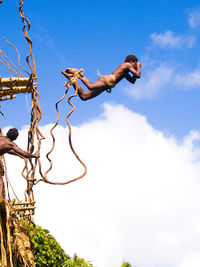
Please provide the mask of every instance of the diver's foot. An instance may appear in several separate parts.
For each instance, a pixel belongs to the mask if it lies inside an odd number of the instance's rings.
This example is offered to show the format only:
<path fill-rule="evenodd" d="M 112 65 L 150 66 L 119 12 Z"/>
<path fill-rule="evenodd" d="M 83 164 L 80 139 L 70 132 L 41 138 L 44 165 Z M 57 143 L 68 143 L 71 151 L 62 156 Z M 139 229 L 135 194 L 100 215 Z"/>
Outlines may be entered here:
<path fill-rule="evenodd" d="M 76 68 L 67 68 L 65 71 L 66 73 L 73 74 L 78 72 L 79 70 Z"/>
<path fill-rule="evenodd" d="M 76 78 L 74 78 L 73 74 L 69 74 L 65 72 L 67 71 L 61 71 L 61 73 L 70 81 L 66 83 L 64 83 L 64 86 L 67 86 L 69 82 L 72 86 L 75 82 L 76 84 L 77 79 L 76 81 Z"/>
<path fill-rule="evenodd" d="M 65 71 L 61 71 L 62 74 L 68 79 L 70 79 L 73 75 L 74 74 L 70 74 Z"/>

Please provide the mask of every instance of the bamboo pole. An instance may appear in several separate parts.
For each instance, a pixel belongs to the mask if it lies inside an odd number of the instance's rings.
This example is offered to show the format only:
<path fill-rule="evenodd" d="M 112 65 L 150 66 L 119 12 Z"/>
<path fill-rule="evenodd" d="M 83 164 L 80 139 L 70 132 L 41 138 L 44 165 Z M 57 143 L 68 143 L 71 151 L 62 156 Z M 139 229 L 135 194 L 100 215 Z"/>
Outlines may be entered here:
<path fill-rule="evenodd" d="M 8 96 L 1 98 L 3 97 L 0 97 L 0 101 L 8 100 L 12 100 L 12 99 L 16 98 L 16 95 L 10 95 L 12 96 Z"/>
<path fill-rule="evenodd" d="M 30 81 L 30 79 L 28 78 L 11 77 L 10 77 L 8 78 L 0 78 L 0 88 L 5 87 L 21 86 L 27 86 Z"/>
<path fill-rule="evenodd" d="M 34 82 L 38 78 L 31 79 L 30 77 L 28 78 L 15 77 L 3 78 L 0 77 L 0 101 L 5 100 L 12 99 L 16 97 L 15 93 L 16 94 L 25 93 L 30 93 L 33 88 L 36 88 L 36 84 Z M 8 97 L 3 98 L 1 97 L 6 96 Z"/>
<path fill-rule="evenodd" d="M 16 87 L 8 88 L 3 88 L 1 89 L 0 87 L 0 97 L 10 95 L 22 93 L 29 93 L 31 92 L 31 88 L 26 86 L 20 86 Z"/>
<path fill-rule="evenodd" d="M 23 205 L 27 205 L 34 204 L 37 202 L 35 201 L 31 201 L 29 202 L 16 202 L 15 201 L 14 206 Z"/>
<path fill-rule="evenodd" d="M 14 206 L 14 210 L 17 211 L 24 211 L 29 210 L 33 210 L 37 207 L 23 207 L 15 208 Z"/>

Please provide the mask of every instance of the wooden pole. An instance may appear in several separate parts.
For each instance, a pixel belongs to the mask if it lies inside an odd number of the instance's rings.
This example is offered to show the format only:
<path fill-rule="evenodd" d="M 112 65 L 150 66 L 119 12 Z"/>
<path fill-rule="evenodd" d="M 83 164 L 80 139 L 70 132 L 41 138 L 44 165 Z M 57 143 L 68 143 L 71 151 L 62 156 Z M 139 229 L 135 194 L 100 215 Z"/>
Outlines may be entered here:
<path fill-rule="evenodd" d="M 30 81 L 30 79 L 28 78 L 11 77 L 10 77 L 8 78 L 0 78 L 0 90 L 2 87 L 6 87 L 21 86 L 27 86 Z"/>
<path fill-rule="evenodd" d="M 3 96 L 11 95 L 15 94 L 24 93 L 29 93 L 31 92 L 31 88 L 29 87 L 24 86 L 21 86 L 17 87 L 13 87 L 11 88 L 13 89 L 9 88 L 0 89 L 0 97 Z"/>
<path fill-rule="evenodd" d="M 33 82 L 38 78 L 31 79 L 30 77 L 28 78 L 11 77 L 7 78 L 1 78 L 0 76 L 0 101 L 14 98 L 15 96 L 14 94 L 26 93 L 30 93 L 32 88 L 36 88 L 36 84 Z M 9 97 L 1 98 L 4 96 L 8 96 Z"/>

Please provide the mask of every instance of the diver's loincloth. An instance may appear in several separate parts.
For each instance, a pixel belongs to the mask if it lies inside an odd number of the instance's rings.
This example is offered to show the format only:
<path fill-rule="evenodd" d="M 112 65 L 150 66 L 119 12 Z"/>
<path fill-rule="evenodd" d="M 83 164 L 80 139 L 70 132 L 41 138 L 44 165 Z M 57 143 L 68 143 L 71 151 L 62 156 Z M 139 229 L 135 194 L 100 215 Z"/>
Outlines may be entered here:
<path fill-rule="evenodd" d="M 109 88 L 105 90 L 109 93 L 111 93 L 111 90 L 114 86 L 115 88 L 116 83 L 116 79 L 114 75 L 112 74 L 108 75 L 104 75 L 100 76 L 99 80 L 100 80 L 106 83 L 106 84 Z"/>

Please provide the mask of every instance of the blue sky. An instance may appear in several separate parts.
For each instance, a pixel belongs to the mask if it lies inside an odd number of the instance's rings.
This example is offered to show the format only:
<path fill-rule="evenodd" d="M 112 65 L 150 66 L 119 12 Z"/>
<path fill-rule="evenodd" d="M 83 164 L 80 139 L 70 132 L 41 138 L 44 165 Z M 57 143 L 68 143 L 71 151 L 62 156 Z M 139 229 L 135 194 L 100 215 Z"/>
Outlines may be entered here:
<path fill-rule="evenodd" d="M 59 72 L 67 67 L 84 68 L 86 76 L 94 82 L 98 77 L 97 72 L 108 75 L 121 63 L 128 54 L 136 54 L 143 65 L 141 79 L 131 86 L 127 81 L 122 81 L 113 89 L 111 94 L 103 93 L 98 97 L 84 103 L 77 97 L 73 101 L 77 109 L 70 118 L 73 132 L 72 138 L 79 155 L 88 167 L 88 174 L 80 181 L 63 187 L 54 187 L 40 182 L 34 192 L 37 202 L 36 223 L 50 230 L 70 256 L 76 253 L 100 267 L 111 267 L 120 266 L 124 258 L 136 267 L 187 267 L 200 266 L 200 218 L 198 210 L 200 209 L 199 188 L 200 158 L 199 146 L 200 138 L 200 108 L 199 104 L 200 92 L 200 41 L 200 2 L 195 0 L 127 1 L 53 1 L 25 0 L 23 11 L 31 23 L 30 36 L 33 42 L 33 53 L 37 64 L 38 88 L 43 115 L 40 125 L 42 133 L 48 138 L 42 142 L 41 157 L 43 171 L 49 167 L 45 157 L 51 146 L 49 135 L 51 124 L 55 122 L 57 115 L 54 105 L 62 96 L 65 90 L 63 84 L 66 80 Z M 83 170 L 72 157 L 70 149 L 64 149 L 67 142 L 67 134 L 65 116 L 70 109 L 66 100 L 61 103 L 62 118 L 56 133 L 57 146 L 52 156 L 54 164 L 50 180 L 62 181 L 80 174 Z M 22 23 L 18 13 L 18 1 L 5 0 L 1 6 L 0 33 L 16 46 L 21 53 L 23 65 L 27 66 L 24 59 L 28 52 L 27 44 L 22 35 Z M 8 120 L 1 119 L 2 129 L 11 125 L 21 129 L 16 143 L 26 150 L 27 127 L 30 119 L 25 96 L 19 95 L 16 99 L 1 103 L 1 110 Z M 8 174 L 17 191 L 22 197 L 26 182 L 20 177 L 23 161 L 7 155 Z M 17 55 L 1 38 L 0 48 L 16 63 Z M 9 77 L 10 73 L 0 64 L 0 77 Z M 30 106 L 30 96 L 28 100 Z"/>
<path fill-rule="evenodd" d="M 42 125 L 55 120 L 56 115 L 54 105 L 64 92 L 63 84 L 65 80 L 59 72 L 66 67 L 73 67 L 84 68 L 86 74 L 93 82 L 98 78 L 97 69 L 102 73 L 110 73 L 123 61 L 125 56 L 129 54 L 136 54 L 143 65 L 142 79 L 138 83 L 145 92 L 151 91 L 147 85 L 148 75 L 156 80 L 166 76 L 164 69 L 158 74 L 153 71 L 162 66 L 174 71 L 166 82 L 153 85 L 157 91 L 153 96 L 147 97 L 148 93 L 143 93 L 142 97 L 138 99 L 130 94 L 135 89 L 134 85 L 130 86 L 124 81 L 114 89 L 111 95 L 105 93 L 93 100 L 83 103 L 78 99 L 73 101 L 77 106 L 77 112 L 73 115 L 72 123 L 76 125 L 92 119 L 101 113 L 103 103 L 108 101 L 125 105 L 132 110 L 147 116 L 149 122 L 156 128 L 177 136 L 181 138 L 192 129 L 199 129 L 199 106 L 198 101 L 199 97 L 199 77 L 195 77 L 198 80 L 194 86 L 186 86 L 175 84 L 174 77 L 180 73 L 180 80 L 189 73 L 199 72 L 199 22 L 196 17 L 196 22 L 190 22 L 193 16 L 195 21 L 195 9 L 198 17 L 198 1 L 142 1 L 138 2 L 130 1 L 115 1 L 115 5 L 110 1 L 102 1 L 98 3 L 89 1 L 81 2 L 60 1 L 55 4 L 44 1 L 30 0 L 24 3 L 24 11 L 31 23 L 30 36 L 33 42 L 33 53 L 37 63 L 38 89 L 40 96 L 40 103 L 43 113 Z M 22 37 L 22 24 L 18 14 L 17 1 L 6 0 L 1 6 L 1 36 L 4 36 L 15 45 L 24 57 L 27 52 L 27 43 Z M 21 96 L 11 102 L 2 103 L 2 110 L 7 117 L 7 121 L 2 121 L 2 125 L 13 125 L 20 127 L 29 121 L 29 117 L 24 96 Z M 1 49 L 14 60 L 15 54 L 1 39 L 0 44 Z M 10 75 L 1 64 L 1 76 L 5 77 Z M 13 109 L 18 111 L 13 115 Z M 128 94 L 125 89 L 129 86 Z"/>

